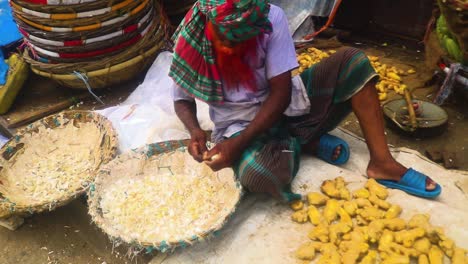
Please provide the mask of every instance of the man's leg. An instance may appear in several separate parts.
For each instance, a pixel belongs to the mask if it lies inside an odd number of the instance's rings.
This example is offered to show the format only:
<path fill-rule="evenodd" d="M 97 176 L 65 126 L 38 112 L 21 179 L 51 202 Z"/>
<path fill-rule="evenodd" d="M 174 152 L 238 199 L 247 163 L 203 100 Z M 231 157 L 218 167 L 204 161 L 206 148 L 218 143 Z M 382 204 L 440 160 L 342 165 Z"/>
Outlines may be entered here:
<path fill-rule="evenodd" d="M 352 108 L 360 123 L 360 126 L 363 132 L 370 155 L 370 159 L 367 170 L 368 177 L 376 179 L 385 179 L 398 181 L 407 170 L 404 166 L 397 162 L 392 156 L 388 147 L 384 131 L 384 125 L 383 116 L 374 82 L 368 82 L 365 87 L 351 98 Z M 426 183 L 426 190 L 432 190 L 437 186 L 428 176 Z"/>
<path fill-rule="evenodd" d="M 243 187 L 251 192 L 260 193 L 267 193 L 280 200 L 289 201 L 300 199 L 301 196 L 291 192 L 289 185 L 296 174 L 299 166 L 299 162 L 300 146 L 296 139 L 292 138 L 288 138 L 277 140 L 272 138 L 269 140 L 259 140 L 255 141 L 245 150 L 240 159 L 234 164 L 233 168 L 235 173 Z"/>

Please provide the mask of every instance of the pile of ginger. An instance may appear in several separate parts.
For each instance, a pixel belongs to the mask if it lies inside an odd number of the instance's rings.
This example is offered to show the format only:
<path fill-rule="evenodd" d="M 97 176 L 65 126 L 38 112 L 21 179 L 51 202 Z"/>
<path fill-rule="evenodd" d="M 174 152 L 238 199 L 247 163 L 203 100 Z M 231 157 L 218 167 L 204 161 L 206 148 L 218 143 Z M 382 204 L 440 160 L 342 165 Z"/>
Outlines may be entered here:
<path fill-rule="evenodd" d="M 398 217 L 403 210 L 399 205 L 390 203 L 386 200 L 388 196 L 388 190 L 372 179 L 368 180 L 364 188 L 356 190 L 352 194 L 347 188 L 343 178 L 339 177 L 332 180 L 327 180 L 322 183 L 321 188 L 322 193 L 314 192 L 307 194 L 307 206 L 300 200 L 291 203 L 291 208 L 295 211 L 292 215 L 292 220 L 299 223 L 305 223 L 309 221 L 315 226 L 308 235 L 311 240 L 302 245 L 296 252 L 296 257 L 307 263 L 318 258 L 317 263 L 338 264 L 369 263 L 400 264 L 410 263 L 412 259 L 421 264 L 427 263 L 436 264 L 443 263 L 446 255 L 454 264 L 468 264 L 468 258 L 465 250 L 456 246 L 453 240 L 447 237 L 442 228 L 432 226 L 429 222 L 429 215 L 423 214 L 416 214 L 408 222 Z"/>

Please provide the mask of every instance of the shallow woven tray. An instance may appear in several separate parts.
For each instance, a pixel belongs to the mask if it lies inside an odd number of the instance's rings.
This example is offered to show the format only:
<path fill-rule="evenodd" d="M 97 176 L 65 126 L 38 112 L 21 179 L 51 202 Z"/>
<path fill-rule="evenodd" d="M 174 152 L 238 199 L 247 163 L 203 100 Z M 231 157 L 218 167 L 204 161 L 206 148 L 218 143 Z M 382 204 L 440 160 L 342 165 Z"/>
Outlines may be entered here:
<path fill-rule="evenodd" d="M 185 247 L 216 234 L 224 225 L 235 211 L 242 195 L 242 189 L 234 174 L 233 169 L 225 169 L 214 173 L 205 164 L 195 162 L 186 149 L 187 140 L 183 141 L 170 141 L 152 144 L 145 147 L 122 154 L 101 168 L 96 178 L 94 186 L 89 189 L 88 194 L 89 213 L 94 223 L 110 236 L 112 241 L 117 244 L 123 243 L 132 246 L 131 252 L 140 252 L 144 249 L 147 253 L 157 249 L 163 252 L 180 247 Z M 108 216 L 112 210 L 112 202 L 120 200 L 116 198 L 106 207 L 109 212 L 103 212 L 101 205 L 105 200 L 106 193 L 113 188 L 113 183 L 120 184 L 117 180 L 135 182 L 147 177 L 154 176 L 153 181 L 159 177 L 164 180 L 170 177 L 183 177 L 187 176 L 188 183 L 175 182 L 179 187 L 174 195 L 178 197 L 183 196 L 183 202 L 182 212 L 190 213 L 189 207 L 205 202 L 214 205 L 216 214 L 204 215 L 200 214 L 196 220 L 190 222 L 200 224 L 198 229 L 189 225 L 180 227 L 186 235 L 179 237 L 172 234 L 164 234 L 168 229 L 161 226 L 150 227 L 155 233 L 158 228 L 162 228 L 159 235 L 154 235 L 154 241 L 142 241 L 139 237 L 150 236 L 146 234 L 136 234 L 136 230 L 125 230 L 113 224 Z M 198 185 L 193 180 L 209 183 L 210 190 L 200 193 L 192 192 L 192 187 Z M 157 214 L 153 217 L 151 211 L 151 219 L 135 218 L 137 222 L 144 222 L 150 225 L 156 221 L 165 222 L 165 217 Z M 129 186 L 124 193 L 135 191 Z M 125 201 L 132 205 L 132 198 L 127 198 Z M 193 195 L 203 195 L 194 200 Z M 161 208 L 158 212 L 162 212 L 167 208 Z M 168 210 L 178 211 L 172 207 Z M 119 205 L 115 210 L 121 210 Z M 180 230 L 173 226 L 174 230 Z M 168 192 L 175 191 L 167 189 Z"/>
<path fill-rule="evenodd" d="M 44 26 L 59 27 L 72 27 L 85 26 L 103 22 L 120 16 L 125 13 L 129 12 L 137 7 L 144 0 L 126 0 L 120 3 L 117 3 L 110 7 L 105 7 L 98 9 L 80 12 L 62 13 L 58 14 L 54 13 L 39 12 L 20 6 L 15 0 L 11 1 L 12 10 L 16 15 L 33 22 Z"/>
<path fill-rule="evenodd" d="M 55 208 L 66 204 L 78 196 L 85 192 L 89 185 L 93 180 L 101 164 L 105 163 L 111 160 L 116 154 L 118 144 L 117 140 L 117 136 L 110 122 L 103 116 L 96 113 L 85 111 L 68 111 L 56 115 L 50 116 L 33 123 L 26 128 L 20 131 L 0 149 L 0 218 L 6 218 L 12 215 L 25 215 L 55 209 Z M 60 192 L 55 193 L 55 198 L 48 196 L 34 201 L 29 195 L 21 191 L 26 187 L 18 186 L 13 181 L 22 177 L 29 177 L 26 175 L 15 174 L 13 179 L 7 177 L 8 169 L 21 159 L 24 152 L 28 150 L 34 149 L 26 139 L 29 135 L 40 140 L 46 140 L 48 137 L 41 134 L 46 129 L 54 130 L 59 128 L 64 129 L 72 125 L 78 127 L 85 123 L 90 123 L 98 130 L 97 139 L 94 143 L 95 149 L 93 150 L 98 150 L 91 171 L 86 170 L 80 173 L 79 177 L 74 179 L 76 182 L 69 182 L 70 187 L 64 189 Z M 48 161 L 47 157 L 35 156 L 41 161 Z M 82 134 L 88 130 L 79 130 L 75 133 Z M 29 155 L 24 158 L 34 160 L 34 156 Z M 50 141 L 51 146 L 60 147 L 53 144 L 55 143 Z M 66 168 L 61 168 L 57 167 L 57 170 L 66 170 Z M 54 186 L 49 186 L 53 191 Z M 41 142 L 47 145 L 49 142 Z M 59 147 L 57 151 L 61 151 Z"/>

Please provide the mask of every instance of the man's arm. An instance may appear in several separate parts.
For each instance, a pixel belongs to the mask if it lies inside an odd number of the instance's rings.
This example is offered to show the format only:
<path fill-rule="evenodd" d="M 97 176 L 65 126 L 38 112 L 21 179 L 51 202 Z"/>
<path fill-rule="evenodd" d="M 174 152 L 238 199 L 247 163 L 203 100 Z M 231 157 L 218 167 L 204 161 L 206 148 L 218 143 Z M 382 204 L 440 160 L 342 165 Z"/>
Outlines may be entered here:
<path fill-rule="evenodd" d="M 289 105 L 291 100 L 291 92 L 292 88 L 291 79 L 291 72 L 286 72 L 270 79 L 269 81 L 270 89 L 270 94 L 264 102 L 255 117 L 245 130 L 243 130 L 239 136 L 240 144 L 244 147 L 248 146 L 253 139 L 270 129 L 281 117 Z"/>
<path fill-rule="evenodd" d="M 239 136 L 232 138 L 226 140 L 217 145 L 212 149 L 203 157 L 207 164 L 215 171 L 232 165 L 240 156 L 244 150 L 251 142 L 255 138 L 270 129 L 280 118 L 289 105 L 291 100 L 291 89 L 292 91 L 291 75 L 290 70 L 277 76 L 269 80 L 270 89 L 270 93 L 267 98 L 263 103 L 252 122 L 241 132 Z"/>
<path fill-rule="evenodd" d="M 197 119 L 197 110 L 195 101 L 181 100 L 177 100 L 179 101 L 174 101 L 174 107 L 176 114 L 190 133 L 195 130 L 200 129 L 201 129 L 199 123 Z"/>
<path fill-rule="evenodd" d="M 189 153 L 200 163 L 203 159 L 203 153 L 207 151 L 206 144 L 207 139 L 205 132 L 201 128 L 198 121 L 197 116 L 197 112 L 196 105 L 195 101 L 179 100 L 174 102 L 174 108 L 177 115 L 189 132 L 191 137 L 191 139 L 188 148 Z"/>

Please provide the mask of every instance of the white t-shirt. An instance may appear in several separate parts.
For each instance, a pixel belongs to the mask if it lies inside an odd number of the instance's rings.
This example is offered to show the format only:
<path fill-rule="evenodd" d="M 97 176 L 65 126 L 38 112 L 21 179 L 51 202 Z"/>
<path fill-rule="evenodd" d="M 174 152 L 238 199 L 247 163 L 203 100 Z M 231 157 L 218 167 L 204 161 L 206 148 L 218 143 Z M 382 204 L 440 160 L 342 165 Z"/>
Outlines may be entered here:
<path fill-rule="evenodd" d="M 224 102 L 221 104 L 210 104 L 209 109 L 210 117 L 215 126 L 212 134 L 214 142 L 219 142 L 225 137 L 229 137 L 238 132 L 246 128 L 255 117 L 261 106 L 268 96 L 270 89 L 268 84 L 268 80 L 281 74 L 294 69 L 298 67 L 294 43 L 288 28 L 288 22 L 285 14 L 283 10 L 277 6 L 271 5 L 269 15 L 269 19 L 272 24 L 273 32 L 264 36 L 259 43 L 257 50 L 257 62 L 255 66 L 255 73 L 257 84 L 257 91 L 252 92 L 240 86 L 233 89 L 229 89 L 223 88 Z M 303 83 L 299 76 L 295 76 L 292 80 L 293 85 L 291 103 L 285 114 L 291 116 L 298 116 L 308 113 L 310 105 Z M 194 101 L 195 100 L 182 89 L 174 83 L 173 92 L 173 101 L 184 100 Z"/>

